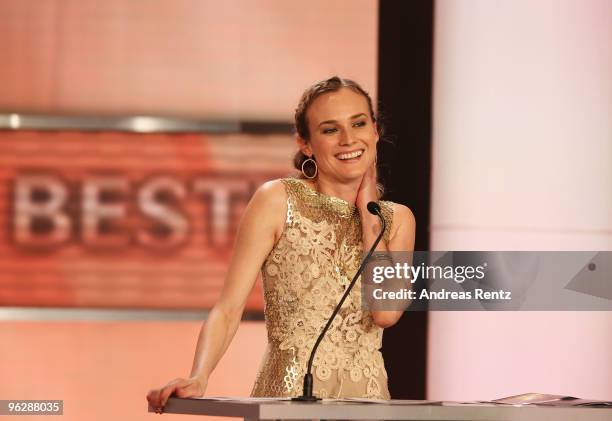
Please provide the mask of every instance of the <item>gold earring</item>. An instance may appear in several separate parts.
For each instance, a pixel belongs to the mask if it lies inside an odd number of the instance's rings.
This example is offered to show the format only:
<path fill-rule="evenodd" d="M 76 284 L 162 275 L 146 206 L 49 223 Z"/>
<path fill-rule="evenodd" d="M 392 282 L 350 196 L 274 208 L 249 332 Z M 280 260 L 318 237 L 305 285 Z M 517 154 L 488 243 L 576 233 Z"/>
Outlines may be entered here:
<path fill-rule="evenodd" d="M 315 160 L 311 158 L 307 158 L 309 159 L 304 160 L 301 166 L 301 171 L 305 178 L 312 179 L 316 177 L 318 173 L 318 168 L 317 164 Z M 308 162 L 311 161 L 314 165 L 314 174 L 310 176 L 305 172 L 304 168 L 306 163 Z"/>

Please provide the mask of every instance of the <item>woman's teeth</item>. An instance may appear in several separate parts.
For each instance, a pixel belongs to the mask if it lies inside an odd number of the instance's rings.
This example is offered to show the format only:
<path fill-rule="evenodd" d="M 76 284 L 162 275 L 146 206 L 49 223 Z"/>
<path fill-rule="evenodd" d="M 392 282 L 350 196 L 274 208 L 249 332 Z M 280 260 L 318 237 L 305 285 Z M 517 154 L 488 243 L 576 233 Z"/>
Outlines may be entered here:
<path fill-rule="evenodd" d="M 337 158 L 341 160 L 346 160 L 355 158 L 361 156 L 363 152 L 363 150 L 359 150 L 354 152 L 336 155 Z"/>

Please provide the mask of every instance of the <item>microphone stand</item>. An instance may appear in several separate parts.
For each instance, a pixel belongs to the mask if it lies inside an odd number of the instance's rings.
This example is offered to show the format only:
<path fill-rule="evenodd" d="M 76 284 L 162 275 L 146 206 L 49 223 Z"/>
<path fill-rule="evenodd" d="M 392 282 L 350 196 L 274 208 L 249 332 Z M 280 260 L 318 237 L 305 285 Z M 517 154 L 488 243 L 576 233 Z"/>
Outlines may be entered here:
<path fill-rule="evenodd" d="M 311 352 L 307 367 L 307 372 L 304 377 L 303 388 L 303 393 L 301 396 L 292 398 L 292 401 L 311 402 L 315 402 L 322 399 L 313 395 L 313 384 L 312 367 L 314 356 L 320 343 L 331 325 L 333 321 L 365 267 L 365 266 L 382 238 L 386 227 L 386 223 L 381 213 L 381 208 L 377 203 L 372 201 L 367 204 L 367 208 L 370 213 L 379 217 L 382 227 L 381 231 L 357 271 L 322 331 L 318 337 Z"/>

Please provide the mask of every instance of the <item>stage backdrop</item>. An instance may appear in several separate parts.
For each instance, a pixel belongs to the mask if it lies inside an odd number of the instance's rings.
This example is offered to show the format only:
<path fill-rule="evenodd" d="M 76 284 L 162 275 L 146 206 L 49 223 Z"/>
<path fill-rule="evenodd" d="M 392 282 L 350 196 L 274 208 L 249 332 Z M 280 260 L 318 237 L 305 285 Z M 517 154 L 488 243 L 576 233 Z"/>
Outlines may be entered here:
<path fill-rule="evenodd" d="M 197 309 L 212 307 L 221 289 L 240 216 L 252 193 L 263 181 L 291 174 L 291 157 L 296 147 L 291 135 L 130 134 L 115 132 L 6 132 L 0 134 L 0 306 L 53 306 Z M 263 304 L 259 281 L 247 304 L 247 310 L 261 311 Z"/>
<path fill-rule="evenodd" d="M 434 99 L 431 248 L 437 250 L 612 250 L 612 2 L 604 0 L 578 1 L 568 0 L 438 1 L 435 10 Z M 612 399 L 612 312 L 541 312 L 431 312 L 429 317 L 428 398 L 456 400 L 491 399 L 528 392 L 539 392 L 602 399 Z"/>

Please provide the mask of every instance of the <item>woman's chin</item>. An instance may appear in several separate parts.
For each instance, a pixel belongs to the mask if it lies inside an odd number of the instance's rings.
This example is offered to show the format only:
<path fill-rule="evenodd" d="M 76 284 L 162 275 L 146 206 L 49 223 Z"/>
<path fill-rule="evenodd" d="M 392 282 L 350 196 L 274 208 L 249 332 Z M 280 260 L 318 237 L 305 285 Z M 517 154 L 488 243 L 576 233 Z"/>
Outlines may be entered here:
<path fill-rule="evenodd" d="M 364 169 L 355 168 L 350 170 L 345 169 L 337 172 L 338 176 L 337 178 L 343 182 L 353 182 L 357 180 L 361 181 L 366 172 Z"/>
<path fill-rule="evenodd" d="M 361 182 L 363 178 L 367 171 L 367 167 L 360 165 L 351 165 L 341 164 L 341 166 L 330 167 L 327 171 L 323 170 L 324 171 L 319 170 L 321 175 L 327 174 L 329 178 L 330 177 L 337 180 L 338 182 L 347 183 L 351 183 L 357 181 Z"/>

